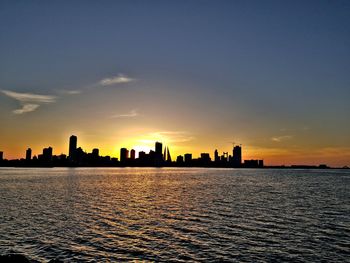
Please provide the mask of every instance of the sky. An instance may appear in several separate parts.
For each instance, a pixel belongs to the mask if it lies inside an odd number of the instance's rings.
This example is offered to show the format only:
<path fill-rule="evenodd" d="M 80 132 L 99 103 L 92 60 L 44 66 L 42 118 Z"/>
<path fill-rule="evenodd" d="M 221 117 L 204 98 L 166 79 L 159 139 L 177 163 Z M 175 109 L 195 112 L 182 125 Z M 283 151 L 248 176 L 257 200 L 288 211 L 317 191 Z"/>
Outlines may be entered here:
<path fill-rule="evenodd" d="M 350 1 L 226 1 L 185 0 L 143 1 L 12 1 L 1 0 L 0 8 L 0 149 L 8 159 L 24 157 L 26 147 L 31 147 L 35 155 L 41 153 L 43 147 L 52 146 L 55 154 L 67 153 L 69 135 L 78 135 L 78 145 L 90 153 L 93 148 L 99 148 L 101 154 L 119 157 L 119 148 L 124 147 L 149 151 L 157 140 L 168 145 L 173 156 L 190 152 L 196 157 L 202 152 L 231 152 L 233 143 L 243 145 L 243 159 L 264 159 L 265 164 L 326 164 L 334 166 L 350 165 Z"/>

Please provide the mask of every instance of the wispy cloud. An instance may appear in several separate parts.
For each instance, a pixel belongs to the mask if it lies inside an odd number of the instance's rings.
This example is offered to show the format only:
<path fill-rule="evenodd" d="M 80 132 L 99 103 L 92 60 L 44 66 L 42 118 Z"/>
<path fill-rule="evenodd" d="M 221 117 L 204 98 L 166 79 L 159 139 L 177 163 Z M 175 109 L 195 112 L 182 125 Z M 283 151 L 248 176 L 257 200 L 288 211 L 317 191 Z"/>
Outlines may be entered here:
<path fill-rule="evenodd" d="M 60 93 L 70 95 L 77 95 L 82 93 L 82 91 L 80 90 L 59 90 L 61 91 L 57 91 Z"/>
<path fill-rule="evenodd" d="M 110 86 L 116 84 L 128 83 L 134 81 L 135 81 L 135 79 L 127 76 L 123 74 L 117 74 L 119 75 L 108 78 L 105 78 L 99 81 L 98 83 L 103 86 Z"/>
<path fill-rule="evenodd" d="M 162 140 L 168 141 L 166 142 L 170 143 L 182 143 L 186 142 L 191 141 L 195 138 L 191 134 L 185 131 L 157 131 L 159 132 L 154 132 L 149 134 L 149 137 L 152 138 Z"/>
<path fill-rule="evenodd" d="M 271 140 L 275 142 L 280 142 L 291 139 L 294 137 L 290 135 L 282 135 L 284 136 L 280 136 L 272 137 Z"/>
<path fill-rule="evenodd" d="M 7 96 L 17 100 L 21 102 L 28 102 L 47 103 L 52 103 L 56 101 L 56 96 L 47 95 L 43 95 L 30 93 L 23 93 L 15 92 L 7 90 L 1 90 L 3 94 L 4 93 Z"/>
<path fill-rule="evenodd" d="M 56 96 L 49 95 L 45 95 L 30 93 L 23 93 L 6 90 L 1 90 L 1 92 L 7 96 L 16 100 L 20 103 L 22 107 L 13 111 L 14 114 L 22 114 L 35 111 L 42 103 L 52 103 L 56 102 Z"/>
<path fill-rule="evenodd" d="M 124 84 L 136 81 L 136 79 L 121 73 L 114 76 L 104 78 L 96 82 L 83 86 L 78 89 L 67 90 L 67 89 L 58 90 L 56 91 L 60 94 L 67 95 L 77 95 L 82 93 L 87 90 L 95 89 L 102 86 L 102 87 L 106 87 L 120 84 Z"/>
<path fill-rule="evenodd" d="M 22 108 L 14 110 L 13 113 L 16 114 L 22 114 L 34 111 L 41 105 L 37 104 L 24 104 L 22 107 Z"/>
<path fill-rule="evenodd" d="M 133 110 L 130 111 L 130 112 L 122 114 L 116 114 L 111 116 L 111 118 L 131 118 L 139 116 L 139 114 L 137 110 L 135 109 Z"/>

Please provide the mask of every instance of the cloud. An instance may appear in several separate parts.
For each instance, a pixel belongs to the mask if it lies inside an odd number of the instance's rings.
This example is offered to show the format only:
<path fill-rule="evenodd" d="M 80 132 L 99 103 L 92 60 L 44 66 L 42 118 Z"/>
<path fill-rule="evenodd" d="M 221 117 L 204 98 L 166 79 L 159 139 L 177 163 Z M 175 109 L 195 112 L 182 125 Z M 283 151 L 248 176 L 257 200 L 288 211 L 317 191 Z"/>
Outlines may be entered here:
<path fill-rule="evenodd" d="M 70 95 L 75 95 L 80 94 L 83 92 L 80 90 L 63 90 L 59 91 L 60 93 Z"/>
<path fill-rule="evenodd" d="M 290 135 L 286 135 L 282 136 L 272 137 L 271 140 L 275 142 L 280 142 L 291 139 L 294 137 Z"/>
<path fill-rule="evenodd" d="M 22 108 L 14 110 L 13 113 L 16 114 L 22 114 L 34 111 L 41 105 L 37 104 L 24 104 L 22 107 Z"/>
<path fill-rule="evenodd" d="M 131 118 L 139 116 L 139 114 L 135 108 L 133 111 L 132 109 L 129 113 L 121 114 L 117 114 L 110 117 L 112 118 Z"/>
<path fill-rule="evenodd" d="M 134 79 L 129 77 L 123 74 L 117 74 L 119 75 L 108 78 L 103 79 L 99 81 L 99 84 L 103 86 L 108 86 L 116 84 L 127 83 L 128 83 L 136 80 Z"/>
<path fill-rule="evenodd" d="M 5 90 L 1 90 L 1 92 L 5 94 L 7 96 L 17 100 L 21 102 L 27 102 L 46 103 L 52 103 L 56 101 L 56 96 L 46 95 L 42 95 L 30 93 L 22 93 Z"/>
<path fill-rule="evenodd" d="M 7 90 L 1 90 L 1 92 L 7 96 L 16 100 L 20 103 L 22 107 L 13 111 L 14 114 L 22 114 L 35 111 L 40 105 L 42 103 L 52 103 L 56 102 L 56 96 L 49 95 L 45 95 L 29 93 L 25 93 L 15 92 Z"/>
<path fill-rule="evenodd" d="M 190 141 L 191 141 L 195 138 L 192 135 L 185 131 L 157 131 L 159 132 L 154 132 L 149 134 L 151 139 L 152 138 L 157 139 L 158 137 L 158 140 L 164 140 L 169 143 L 182 143 Z"/>

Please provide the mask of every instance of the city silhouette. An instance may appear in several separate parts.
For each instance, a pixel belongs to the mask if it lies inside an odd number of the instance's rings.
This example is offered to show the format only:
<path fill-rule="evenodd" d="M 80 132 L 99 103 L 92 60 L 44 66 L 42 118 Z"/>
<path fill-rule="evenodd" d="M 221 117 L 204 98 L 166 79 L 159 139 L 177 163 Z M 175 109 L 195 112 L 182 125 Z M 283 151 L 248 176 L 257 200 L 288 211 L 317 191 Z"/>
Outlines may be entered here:
<path fill-rule="evenodd" d="M 263 160 L 242 160 L 242 146 L 238 145 L 234 145 L 232 153 L 224 152 L 220 156 L 218 150 L 214 150 L 214 158 L 212 159 L 209 153 L 201 153 L 199 158 L 194 158 L 191 152 L 186 154 L 177 156 L 175 160 L 172 159 L 170 148 L 169 146 L 163 146 L 163 142 L 155 142 L 155 148 L 147 153 L 143 151 L 138 152 L 138 158 L 136 158 L 136 152 L 134 149 L 120 148 L 120 159 L 107 156 L 100 156 L 98 148 L 93 149 L 91 153 L 87 153 L 80 147 L 78 147 L 78 140 L 77 136 L 73 135 L 69 137 L 69 147 L 68 154 L 53 155 L 53 148 L 49 146 L 43 149 L 41 154 L 32 157 L 32 149 L 28 148 L 25 153 L 25 158 L 10 160 L 4 159 L 4 154 L 0 151 L 0 166 L 43 167 L 217 167 L 246 168 L 260 168 L 264 167 Z"/>
<path fill-rule="evenodd" d="M 210 153 L 202 152 L 198 158 L 194 158 L 192 153 L 186 153 L 183 155 L 178 155 L 175 160 L 172 159 L 169 145 L 163 147 L 163 142 L 155 142 L 155 148 L 147 153 L 143 151 L 138 152 L 138 158 L 134 149 L 120 148 L 120 159 L 109 156 L 101 156 L 98 148 L 94 148 L 91 153 L 86 152 L 80 147 L 78 147 L 78 137 L 72 134 L 69 139 L 69 145 L 68 154 L 53 155 L 53 148 L 50 146 L 43 149 L 41 154 L 32 156 L 32 149 L 28 148 L 25 153 L 25 158 L 9 160 L 4 158 L 4 152 L 0 150 L 0 166 L 9 167 L 207 167 L 230 168 L 256 168 L 273 167 L 271 166 L 265 166 L 263 159 L 256 159 L 242 160 L 242 146 L 233 144 L 232 155 L 228 152 L 224 152 L 220 155 L 216 148 L 212 159 Z M 326 164 L 321 164 L 317 166 L 311 165 L 272 166 L 276 168 L 329 168 Z"/>

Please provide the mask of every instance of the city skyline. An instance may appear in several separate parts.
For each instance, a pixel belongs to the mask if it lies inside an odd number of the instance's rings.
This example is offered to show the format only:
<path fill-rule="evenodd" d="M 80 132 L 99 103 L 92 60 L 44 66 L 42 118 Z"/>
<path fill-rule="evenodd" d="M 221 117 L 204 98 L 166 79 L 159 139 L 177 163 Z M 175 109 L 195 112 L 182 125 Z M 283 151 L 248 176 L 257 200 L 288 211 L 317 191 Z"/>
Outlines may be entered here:
<path fill-rule="evenodd" d="M 349 166 L 337 167 L 331 167 L 324 163 L 316 165 L 312 165 L 304 163 L 300 164 L 284 165 L 266 165 L 263 158 L 259 159 L 249 159 L 243 158 L 243 154 L 242 145 L 232 144 L 231 153 L 223 151 L 221 155 L 217 149 L 213 150 L 213 155 L 209 152 L 201 152 L 198 157 L 189 152 L 180 154 L 173 158 L 171 156 L 169 145 L 165 145 L 161 142 L 154 142 L 154 148 L 147 152 L 143 149 L 139 151 L 123 147 L 119 149 L 120 154 L 118 159 L 114 156 L 101 156 L 99 148 L 95 148 L 88 152 L 78 145 L 78 137 L 72 134 L 69 138 L 68 149 L 67 153 L 55 154 L 53 148 L 50 146 L 43 148 L 41 153 L 34 155 L 31 148 L 26 149 L 24 158 L 8 159 L 4 157 L 4 152 L 0 150 L 0 166 L 7 167 L 199 167 L 234 168 L 300 168 L 304 169 L 315 168 L 325 169 L 326 168 L 349 168 Z"/>
<path fill-rule="evenodd" d="M 4 157 L 4 152 L 0 150 L 0 164 L 7 166 L 11 166 L 11 164 L 22 166 L 49 166 L 53 165 L 64 166 L 85 166 L 96 165 L 111 166 L 115 165 L 122 166 L 168 166 L 172 164 L 192 166 L 209 166 L 210 163 L 216 163 L 216 165 L 228 166 L 230 163 L 232 167 L 240 168 L 247 161 L 247 167 L 256 161 L 256 167 L 263 167 L 263 160 L 251 160 L 242 161 L 242 146 L 233 144 L 232 155 L 229 155 L 228 152 L 224 152 L 220 156 L 216 148 L 212 159 L 210 153 L 202 153 L 196 158 L 190 153 L 186 153 L 179 155 L 173 160 L 170 153 L 169 145 L 164 145 L 164 152 L 163 149 L 163 143 L 158 141 L 154 142 L 154 149 L 150 149 L 148 153 L 143 150 L 137 152 L 135 149 L 120 148 L 120 153 L 119 158 L 112 156 L 101 156 L 98 148 L 94 148 L 90 153 L 78 145 L 78 137 L 72 134 L 69 138 L 68 150 L 67 153 L 54 154 L 53 148 L 50 146 L 43 148 L 41 153 L 34 154 L 31 148 L 26 149 L 24 158 L 8 159 Z M 201 164 L 200 160 L 204 161 Z"/>
<path fill-rule="evenodd" d="M 80 145 L 89 152 L 98 147 L 100 155 L 119 157 L 121 147 L 147 152 L 154 147 L 153 143 L 158 140 L 171 147 L 172 157 L 188 152 L 196 156 L 217 149 L 227 152 L 231 150 L 232 142 L 244 145 L 244 159 L 260 159 L 263 155 L 266 165 L 317 164 L 325 163 L 333 167 L 349 166 L 350 158 L 349 84 L 350 52 L 350 4 L 345 1 L 309 1 L 305 2 L 279 1 L 154 1 L 140 1 L 73 1 L 46 2 L 24 1 L 1 1 L 0 7 L 0 149 L 8 159 L 22 158 L 28 146 L 32 149 L 32 154 L 40 154 L 42 149 L 51 145 L 56 155 L 67 151 L 67 137 L 74 134 L 81 138 Z"/>

